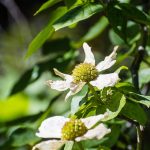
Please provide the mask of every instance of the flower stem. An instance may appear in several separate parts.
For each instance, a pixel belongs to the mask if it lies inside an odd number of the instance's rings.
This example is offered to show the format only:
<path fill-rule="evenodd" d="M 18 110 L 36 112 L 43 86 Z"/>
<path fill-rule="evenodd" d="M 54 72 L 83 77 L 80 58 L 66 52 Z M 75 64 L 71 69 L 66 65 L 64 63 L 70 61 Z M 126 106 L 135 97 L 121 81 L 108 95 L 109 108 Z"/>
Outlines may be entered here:
<path fill-rule="evenodd" d="M 80 150 L 84 150 L 83 145 L 82 147 L 82 143 L 78 142 L 78 146 Z"/>
<path fill-rule="evenodd" d="M 88 82 L 88 86 L 94 95 L 97 100 L 99 101 L 100 99 L 93 86 L 89 83 Z"/>
<path fill-rule="evenodd" d="M 140 125 L 136 125 L 137 133 L 137 145 L 136 150 L 141 150 L 142 148 L 142 132 L 140 128 Z"/>
<path fill-rule="evenodd" d="M 129 122 L 136 127 L 137 133 L 137 139 L 136 150 L 142 150 L 142 126 L 133 120 L 124 116 L 120 115 L 119 118 L 122 119 L 123 119 Z"/>

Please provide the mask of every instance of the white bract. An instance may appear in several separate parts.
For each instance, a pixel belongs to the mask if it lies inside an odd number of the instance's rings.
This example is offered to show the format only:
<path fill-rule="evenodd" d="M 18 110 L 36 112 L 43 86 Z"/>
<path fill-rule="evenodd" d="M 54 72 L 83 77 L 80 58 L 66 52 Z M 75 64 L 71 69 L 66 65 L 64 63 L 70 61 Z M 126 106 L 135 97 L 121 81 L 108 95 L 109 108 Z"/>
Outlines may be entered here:
<path fill-rule="evenodd" d="M 63 145 L 67 142 L 72 140 L 69 140 L 63 139 L 63 129 L 68 125 L 68 126 L 69 127 L 64 129 L 70 129 L 65 131 L 69 133 L 67 134 L 72 134 L 75 132 L 79 132 L 83 129 L 79 125 L 77 129 L 76 127 L 77 127 L 74 123 L 73 126 L 69 126 L 69 124 L 67 123 L 71 122 L 72 119 L 63 117 L 61 116 L 54 116 L 56 117 L 51 117 L 43 121 L 37 133 L 35 134 L 39 137 L 44 138 L 48 138 L 53 139 L 51 140 L 45 141 L 38 144 L 33 147 L 33 150 L 37 150 L 35 149 L 42 150 L 57 150 Z M 82 134 L 82 136 L 76 137 L 73 140 L 78 142 L 78 141 L 90 139 L 99 139 L 103 138 L 106 134 L 110 133 L 111 130 L 105 127 L 106 126 L 102 123 L 98 124 L 102 119 L 106 118 L 108 115 L 107 113 L 99 115 L 88 117 L 89 118 L 75 119 L 76 120 L 80 120 L 82 123 L 86 128 L 87 129 L 85 133 Z M 70 128 L 73 127 L 74 129 Z M 54 138 L 56 140 L 53 140 Z M 98 125 L 96 126 L 97 123 Z"/>
<path fill-rule="evenodd" d="M 54 69 L 55 74 L 59 76 L 65 80 L 59 80 L 55 81 L 49 80 L 45 83 L 53 89 L 60 91 L 64 91 L 68 89 L 69 89 L 69 91 L 66 96 L 65 99 L 65 100 L 71 96 L 79 92 L 83 87 L 86 83 L 88 83 L 96 87 L 101 90 L 102 89 L 105 87 L 107 87 L 114 86 L 119 80 L 118 73 L 101 74 L 101 71 L 103 71 L 109 68 L 115 64 L 116 60 L 115 61 L 116 57 L 117 53 L 116 53 L 118 46 L 114 47 L 114 49 L 112 53 L 108 56 L 105 57 L 105 59 L 96 65 L 95 64 L 95 59 L 90 47 L 89 47 L 87 43 L 85 43 L 84 42 L 83 47 L 85 54 L 85 58 L 84 62 L 76 66 L 74 70 L 72 71 L 72 75 L 62 73 L 56 69 Z"/>
<path fill-rule="evenodd" d="M 34 146 L 32 150 L 59 150 L 66 142 L 67 141 L 62 141 L 52 140 L 49 140 L 41 142 L 40 143 Z"/>

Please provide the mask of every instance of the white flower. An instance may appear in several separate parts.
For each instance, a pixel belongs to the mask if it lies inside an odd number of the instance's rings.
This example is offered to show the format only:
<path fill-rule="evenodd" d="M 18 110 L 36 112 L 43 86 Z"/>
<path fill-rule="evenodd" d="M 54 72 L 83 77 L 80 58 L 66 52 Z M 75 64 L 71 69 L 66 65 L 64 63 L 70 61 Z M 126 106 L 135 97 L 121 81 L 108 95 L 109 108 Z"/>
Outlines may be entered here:
<path fill-rule="evenodd" d="M 68 141 L 72 141 L 71 140 L 75 141 L 79 142 L 78 141 L 90 139 L 99 139 L 103 138 L 106 134 L 110 133 L 111 130 L 106 128 L 104 124 L 102 123 L 101 123 L 96 126 L 95 125 L 103 119 L 107 117 L 109 115 L 105 114 L 103 115 L 91 116 L 91 117 L 79 119 L 73 119 L 67 118 L 60 116 L 51 117 L 43 121 L 40 127 L 39 126 L 39 131 L 35 134 L 39 137 L 43 138 L 58 139 L 56 140 L 50 140 L 42 142 L 38 144 L 33 147 L 33 150 L 36 150 L 36 148 L 40 150 L 56 150 L 58 149 Z M 72 134 L 75 134 L 74 139 L 63 139 L 66 138 L 70 137 L 72 138 Z M 79 133 L 82 136 L 75 136 Z M 86 131 L 85 132 L 82 130 L 86 129 Z"/>
<path fill-rule="evenodd" d="M 86 83 L 90 83 L 92 86 L 96 86 L 98 89 L 102 89 L 105 87 L 114 86 L 119 80 L 118 73 L 101 74 L 101 71 L 103 71 L 109 68 L 115 64 L 116 60 L 115 61 L 116 57 L 117 53 L 116 53 L 118 46 L 114 47 L 114 49 L 112 53 L 108 56 L 106 56 L 104 60 L 99 63 L 95 66 L 95 59 L 90 47 L 89 47 L 87 43 L 85 43 L 84 42 L 83 47 L 85 54 L 85 58 L 84 62 L 76 66 L 74 70 L 72 71 L 72 75 L 70 75 L 62 73 L 56 69 L 54 69 L 55 74 L 59 76 L 65 80 L 52 81 L 52 80 L 45 81 L 47 82 L 45 83 L 53 89 L 60 91 L 64 91 L 68 89 L 70 90 L 67 95 L 66 94 L 65 100 L 71 96 L 79 92 Z"/>

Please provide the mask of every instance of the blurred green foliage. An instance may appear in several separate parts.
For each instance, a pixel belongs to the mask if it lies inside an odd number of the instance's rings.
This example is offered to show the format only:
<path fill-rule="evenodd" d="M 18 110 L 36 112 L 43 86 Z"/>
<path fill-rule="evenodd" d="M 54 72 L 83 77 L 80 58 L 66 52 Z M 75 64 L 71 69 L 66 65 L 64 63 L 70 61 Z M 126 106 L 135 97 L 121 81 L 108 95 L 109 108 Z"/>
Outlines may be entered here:
<path fill-rule="evenodd" d="M 0 40 L 0 85 L 0 150 L 29 150 L 42 139 L 35 136 L 36 131 L 43 120 L 49 116 L 60 115 L 68 116 L 70 112 L 78 117 L 85 117 L 98 114 L 107 111 L 110 115 L 109 120 L 105 120 L 107 125 L 112 131 L 109 136 L 105 137 L 101 140 L 82 141 L 81 144 L 88 150 L 110 150 L 108 149 L 120 150 L 135 149 L 136 145 L 136 135 L 135 126 L 128 122 L 130 119 L 147 127 L 143 136 L 144 150 L 150 150 L 150 144 L 148 138 L 150 133 L 149 124 L 150 113 L 148 108 L 150 107 L 150 78 L 150 45 L 149 30 L 150 22 L 149 7 L 145 9 L 145 5 L 149 6 L 149 1 L 111 0 L 113 1 L 85 0 L 48 0 L 36 11 L 31 13 L 36 16 L 26 21 L 20 19 L 20 23 L 13 23 L 5 33 L 1 31 Z M 53 68 L 56 68 L 65 73 L 71 73 L 72 68 L 83 59 L 81 48 L 83 42 L 89 42 L 96 55 L 96 61 L 98 61 L 108 54 L 114 45 L 120 45 L 118 53 L 116 65 L 112 69 L 113 71 L 123 65 L 127 66 L 129 70 L 121 70 L 120 75 L 122 83 L 118 83 L 115 88 L 119 91 L 110 98 L 111 103 L 102 105 L 96 102 L 92 96 L 86 101 L 87 87 L 73 97 L 70 101 L 64 102 L 65 93 L 61 93 L 54 90 L 51 90 L 44 85 L 45 81 L 51 79 L 57 79 L 54 75 Z M 139 74 L 139 80 L 140 94 L 133 81 L 133 62 L 138 57 L 142 58 L 140 68 L 136 68 Z M 73 149 L 78 150 L 78 144 L 65 144 L 65 149 L 70 150 L 73 146 Z M 138 47 L 144 47 L 143 56 L 139 55 Z M 100 94 L 105 93 L 105 88 Z M 147 28 L 146 32 L 143 28 Z M 36 33 L 38 34 L 33 38 Z M 122 121 L 122 115 L 124 120 Z M 92 99 L 93 103 L 90 102 Z"/>

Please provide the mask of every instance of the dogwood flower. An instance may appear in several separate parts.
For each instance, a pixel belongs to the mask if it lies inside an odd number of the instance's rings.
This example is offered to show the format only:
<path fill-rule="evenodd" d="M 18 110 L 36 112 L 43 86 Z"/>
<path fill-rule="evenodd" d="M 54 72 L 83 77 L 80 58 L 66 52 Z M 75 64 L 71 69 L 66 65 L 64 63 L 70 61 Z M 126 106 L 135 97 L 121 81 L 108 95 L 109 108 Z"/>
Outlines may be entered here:
<path fill-rule="evenodd" d="M 76 119 L 66 118 L 61 116 L 57 116 L 51 117 L 43 121 L 40 127 L 39 126 L 39 131 L 35 134 L 39 137 L 44 138 L 49 138 L 53 140 L 51 140 L 45 141 L 38 144 L 33 147 L 33 150 L 37 150 L 35 149 L 42 150 L 57 150 L 68 141 L 80 141 L 90 139 L 99 139 L 103 138 L 106 134 L 110 133 L 111 130 L 105 127 L 106 126 L 102 123 L 101 123 L 96 126 L 95 125 L 103 119 L 107 117 L 108 116 L 106 112 L 105 114 L 98 115 L 80 119 Z"/>
<path fill-rule="evenodd" d="M 54 81 L 50 80 L 46 81 L 46 84 L 51 88 L 60 91 L 64 91 L 68 89 L 70 90 L 67 94 L 65 98 L 65 100 L 69 98 L 71 96 L 79 92 L 83 87 L 86 83 L 88 83 L 96 87 L 101 90 L 102 89 L 105 87 L 110 87 L 115 85 L 119 80 L 118 73 L 101 74 L 101 71 L 103 71 L 109 68 L 115 64 L 116 60 L 115 60 L 117 53 L 116 53 L 118 46 L 114 47 L 114 49 L 112 53 L 110 55 L 105 57 L 105 59 L 96 65 L 95 64 L 95 59 L 90 47 L 89 47 L 87 43 L 85 43 L 84 42 L 83 47 L 85 54 L 85 58 L 84 62 L 76 66 L 72 72 L 72 75 L 62 73 L 56 69 L 54 69 L 55 74 L 59 76 L 65 80 L 60 80 Z"/>

